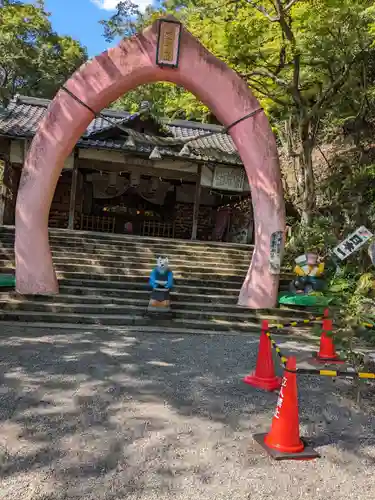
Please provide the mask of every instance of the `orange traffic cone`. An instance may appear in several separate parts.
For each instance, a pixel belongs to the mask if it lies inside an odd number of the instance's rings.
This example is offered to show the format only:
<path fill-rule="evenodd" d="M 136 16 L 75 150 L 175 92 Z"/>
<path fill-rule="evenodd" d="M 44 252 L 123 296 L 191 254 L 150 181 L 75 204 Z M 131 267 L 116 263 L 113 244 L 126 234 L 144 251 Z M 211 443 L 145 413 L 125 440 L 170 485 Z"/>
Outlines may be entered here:
<path fill-rule="evenodd" d="M 332 320 L 328 318 L 329 312 L 327 308 L 324 312 L 324 316 L 322 324 L 322 332 L 320 342 L 320 347 L 319 351 L 316 356 L 316 360 L 324 362 L 342 362 L 339 357 L 335 350 L 334 340 L 332 334 L 333 324 Z"/>
<path fill-rule="evenodd" d="M 296 372 L 296 358 L 291 356 L 287 361 L 286 371 L 284 375 L 270 432 L 267 434 L 258 434 L 253 436 L 256 441 L 276 460 L 290 459 L 305 460 L 316 458 L 319 456 L 316 451 L 306 445 L 300 437 L 299 430 L 298 400 L 297 393 L 297 385 Z"/>
<path fill-rule="evenodd" d="M 257 360 L 255 372 L 248 375 L 243 379 L 244 382 L 254 387 L 272 392 L 280 388 L 281 384 L 281 377 L 277 377 L 275 374 L 272 353 L 272 348 L 271 343 L 266 334 L 268 330 L 268 321 L 262 321 L 260 340 Z"/>

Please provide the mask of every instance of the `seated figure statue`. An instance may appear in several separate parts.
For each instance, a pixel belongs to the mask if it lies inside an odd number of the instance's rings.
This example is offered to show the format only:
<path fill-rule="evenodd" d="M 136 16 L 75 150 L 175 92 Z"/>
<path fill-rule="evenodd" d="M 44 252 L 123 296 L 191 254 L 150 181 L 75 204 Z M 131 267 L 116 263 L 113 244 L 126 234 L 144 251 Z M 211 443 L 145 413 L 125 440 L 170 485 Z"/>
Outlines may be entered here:
<path fill-rule="evenodd" d="M 149 284 L 152 290 L 151 296 L 148 308 L 148 312 L 170 312 L 170 292 L 173 287 L 173 273 L 169 268 L 169 262 L 167 257 L 158 257 L 157 261 L 157 265 L 151 272 L 149 280 Z"/>
<path fill-rule="evenodd" d="M 297 294 L 308 294 L 315 291 L 323 291 L 325 284 L 323 277 L 325 267 L 324 262 L 318 263 L 318 255 L 312 251 L 307 253 L 295 259 L 296 265 L 294 271 L 297 276 L 290 284 L 290 292 Z"/>

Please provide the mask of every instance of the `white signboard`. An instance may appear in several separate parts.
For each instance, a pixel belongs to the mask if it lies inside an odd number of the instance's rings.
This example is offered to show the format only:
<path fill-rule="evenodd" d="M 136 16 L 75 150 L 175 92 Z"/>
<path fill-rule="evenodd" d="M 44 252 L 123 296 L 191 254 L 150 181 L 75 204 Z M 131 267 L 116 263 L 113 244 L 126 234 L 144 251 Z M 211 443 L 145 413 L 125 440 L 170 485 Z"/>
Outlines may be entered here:
<path fill-rule="evenodd" d="M 283 243 L 283 236 L 284 236 L 282 231 L 277 231 L 272 233 L 271 237 L 270 248 L 270 256 L 269 261 L 271 274 L 280 274 L 281 268 L 282 255 Z"/>
<path fill-rule="evenodd" d="M 245 172 L 244 167 L 215 167 L 212 184 L 212 188 L 217 189 L 242 192 L 244 190 Z"/>
<path fill-rule="evenodd" d="M 214 173 L 214 167 L 213 167 L 209 165 L 202 165 L 201 176 L 201 186 L 203 187 L 207 187 L 212 188 L 213 177 Z"/>
<path fill-rule="evenodd" d="M 362 226 L 351 234 L 333 250 L 334 254 L 341 260 L 345 260 L 349 256 L 355 252 L 367 242 L 373 235 L 366 227 Z"/>

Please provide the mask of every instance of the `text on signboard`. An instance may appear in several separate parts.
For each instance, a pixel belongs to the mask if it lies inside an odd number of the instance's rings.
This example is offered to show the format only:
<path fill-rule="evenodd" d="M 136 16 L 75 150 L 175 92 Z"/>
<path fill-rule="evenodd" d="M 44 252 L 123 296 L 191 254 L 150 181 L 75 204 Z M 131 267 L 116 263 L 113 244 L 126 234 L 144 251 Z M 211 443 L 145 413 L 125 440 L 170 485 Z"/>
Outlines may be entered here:
<path fill-rule="evenodd" d="M 174 54 L 175 36 L 176 35 L 174 26 L 165 26 L 162 35 L 161 53 L 160 55 L 162 60 L 172 62 L 174 58 Z"/>

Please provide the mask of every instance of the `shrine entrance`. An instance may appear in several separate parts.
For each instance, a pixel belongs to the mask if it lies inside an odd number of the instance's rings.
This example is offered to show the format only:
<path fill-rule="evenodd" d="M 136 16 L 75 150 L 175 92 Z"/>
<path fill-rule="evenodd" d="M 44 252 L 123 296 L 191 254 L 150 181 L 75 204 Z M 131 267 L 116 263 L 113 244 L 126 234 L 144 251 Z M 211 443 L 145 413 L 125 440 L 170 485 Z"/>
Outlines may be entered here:
<path fill-rule="evenodd" d="M 225 64 L 210 53 L 173 17 L 157 21 L 142 33 L 120 42 L 119 46 L 109 50 L 83 65 L 57 94 L 40 126 L 31 146 L 22 172 L 16 205 L 16 238 L 15 243 L 17 292 L 24 294 L 58 294 L 58 285 L 53 265 L 48 238 L 48 215 L 55 188 L 65 160 L 95 115 L 119 97 L 139 85 L 160 81 L 168 81 L 184 87 L 205 103 L 230 134 L 242 159 L 250 184 L 254 215 L 255 247 L 250 266 L 237 303 L 250 308 L 268 308 L 276 306 L 285 226 L 285 212 L 278 154 L 275 139 L 268 121 L 257 100 L 248 89 L 247 83 Z"/>

